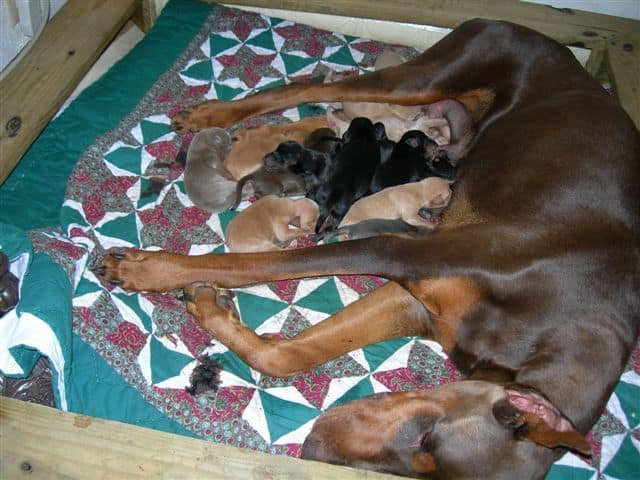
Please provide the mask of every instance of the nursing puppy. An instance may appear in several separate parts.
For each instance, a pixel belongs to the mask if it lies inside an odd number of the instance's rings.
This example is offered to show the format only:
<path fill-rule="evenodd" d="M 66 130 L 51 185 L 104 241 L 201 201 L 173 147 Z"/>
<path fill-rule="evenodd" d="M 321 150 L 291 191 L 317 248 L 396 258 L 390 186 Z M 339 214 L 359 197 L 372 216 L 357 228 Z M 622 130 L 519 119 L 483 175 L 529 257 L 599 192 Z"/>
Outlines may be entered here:
<path fill-rule="evenodd" d="M 292 173 L 300 176 L 304 179 L 307 189 L 315 188 L 325 182 L 328 178 L 335 162 L 331 150 L 327 151 L 320 151 L 306 147 L 296 142 L 288 141 L 280 144 L 276 150 L 265 156 L 264 161 L 266 171 L 278 171 L 282 169 L 287 169 Z M 321 140 L 314 139 L 314 144 L 322 148 L 327 148 L 326 145 L 320 145 Z M 342 141 L 331 136 L 330 144 L 336 144 L 336 140 Z"/>
<path fill-rule="evenodd" d="M 448 139 L 441 131 L 449 126 L 446 118 L 436 118 L 437 109 L 433 109 L 431 118 L 418 107 L 408 107 L 397 105 L 360 102 L 350 104 L 345 102 L 341 104 L 337 103 L 328 106 L 326 112 L 328 125 L 340 134 L 344 133 L 348 127 L 352 119 L 359 116 L 368 118 L 375 122 L 380 122 L 384 124 L 387 137 L 394 142 L 399 141 L 405 132 L 411 130 L 422 130 L 438 144 L 448 144 Z"/>
<path fill-rule="evenodd" d="M 336 132 L 332 129 L 327 127 L 317 129 L 310 133 L 303 143 L 304 147 L 313 151 L 330 154 L 334 153 L 341 143 L 341 136 L 336 136 Z"/>
<path fill-rule="evenodd" d="M 233 135 L 234 144 L 225 161 L 225 166 L 234 179 L 238 180 L 259 169 L 263 164 L 263 159 L 266 155 L 275 150 L 280 143 L 287 141 L 294 141 L 302 144 L 310 133 L 327 125 L 326 117 L 321 115 L 307 118 L 295 123 L 294 129 L 291 124 L 273 125 L 263 125 L 253 128 L 246 129 L 242 128 L 235 131 Z"/>
<path fill-rule="evenodd" d="M 284 247 L 292 240 L 301 236 L 313 233 L 314 227 L 318 217 L 318 206 L 312 201 L 306 198 L 296 199 L 284 198 L 268 195 L 256 201 L 231 220 L 225 233 L 225 242 L 230 252 L 253 252 L 278 250 Z"/>
<path fill-rule="evenodd" d="M 406 106 L 384 103 L 362 102 L 336 102 L 327 107 L 327 119 L 330 126 L 334 126 L 340 136 L 345 132 L 353 118 L 364 117 L 371 119 L 373 123 L 380 122 L 384 124 L 389 141 L 397 142 L 407 130 L 422 130 L 439 144 L 443 144 L 447 142 L 446 138 L 440 134 L 439 128 L 447 128 L 447 121 L 443 116 L 437 117 L 437 109 L 432 110 L 431 115 L 427 115 L 420 106 Z M 405 60 L 396 50 L 386 47 L 377 59 L 374 65 L 374 71 L 380 70 L 402 64 Z M 354 74 L 353 72 L 338 72 L 330 71 L 325 77 L 325 82 L 333 82 Z"/>
<path fill-rule="evenodd" d="M 283 196 L 304 195 L 308 190 L 305 181 L 302 176 L 293 173 L 285 168 L 275 169 L 269 169 L 263 166 L 259 170 L 244 177 L 237 184 L 235 200 L 231 209 L 236 209 L 242 199 L 244 187 L 248 184 L 252 186 L 252 194 L 259 198 L 269 195 Z"/>
<path fill-rule="evenodd" d="M 376 219 L 387 220 L 394 220 L 398 219 L 409 225 L 431 229 L 436 227 L 439 215 L 448 204 L 451 196 L 450 181 L 436 177 L 430 177 L 421 181 L 388 188 L 359 200 L 351 207 L 341 222 L 336 233 L 340 236 L 345 236 L 350 239 L 355 239 L 353 235 L 349 235 L 349 231 L 347 227 L 368 220 Z M 378 224 L 371 223 L 376 227 L 370 231 L 360 230 L 356 238 L 363 238 L 384 233 Z"/>
<path fill-rule="evenodd" d="M 427 147 L 437 145 L 421 131 L 413 130 L 405 133 L 395 147 L 389 159 L 378 166 L 371 182 L 371 193 L 375 193 L 392 186 L 419 181 L 425 178 L 436 174 L 430 167 L 431 159 L 427 157 L 426 152 Z M 442 176 L 452 180 L 454 174 L 453 168 L 446 170 L 447 161 L 443 159 L 436 163 Z"/>
<path fill-rule="evenodd" d="M 457 165 L 458 161 L 466 155 L 475 132 L 472 119 L 465 107 L 460 102 L 453 99 L 447 99 L 427 105 L 425 114 L 428 119 L 439 119 L 444 118 L 447 120 L 446 125 L 435 128 L 434 130 L 439 132 L 439 137 L 434 139 L 439 146 L 429 148 L 427 152 L 432 158 L 436 159 L 441 158 L 440 153 L 445 152 L 448 159 L 454 167 Z"/>
<path fill-rule="evenodd" d="M 319 207 L 319 216 L 315 231 L 319 233 L 325 228 L 329 229 L 336 228 L 353 203 L 370 193 L 370 185 L 376 168 L 380 162 L 380 154 L 377 141 L 384 135 L 384 126 L 379 123 L 375 125 L 368 119 L 359 117 L 353 120 L 343 136 L 343 144 L 333 159 L 335 163 L 326 182 L 308 193 L 307 197 L 315 201 Z"/>
<path fill-rule="evenodd" d="M 194 204 L 203 209 L 215 213 L 226 210 L 233 204 L 236 190 L 236 183 L 224 165 L 224 160 L 230 149 L 232 141 L 230 135 L 222 128 L 211 128 L 198 132 L 192 140 L 187 152 L 184 174 L 184 184 L 188 196 Z"/>

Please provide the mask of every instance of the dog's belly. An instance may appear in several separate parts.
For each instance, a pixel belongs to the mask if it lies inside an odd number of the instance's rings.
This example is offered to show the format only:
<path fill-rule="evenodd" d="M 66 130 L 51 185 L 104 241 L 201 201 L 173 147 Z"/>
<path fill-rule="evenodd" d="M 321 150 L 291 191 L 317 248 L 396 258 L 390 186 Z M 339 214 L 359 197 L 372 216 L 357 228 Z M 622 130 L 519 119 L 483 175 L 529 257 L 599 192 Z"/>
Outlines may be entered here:
<path fill-rule="evenodd" d="M 443 228 L 456 227 L 466 225 L 482 223 L 486 222 L 488 219 L 486 215 L 482 215 L 472 203 L 468 195 L 463 179 L 456 186 L 452 194 L 450 202 L 447 208 L 443 212 L 438 228 Z"/>

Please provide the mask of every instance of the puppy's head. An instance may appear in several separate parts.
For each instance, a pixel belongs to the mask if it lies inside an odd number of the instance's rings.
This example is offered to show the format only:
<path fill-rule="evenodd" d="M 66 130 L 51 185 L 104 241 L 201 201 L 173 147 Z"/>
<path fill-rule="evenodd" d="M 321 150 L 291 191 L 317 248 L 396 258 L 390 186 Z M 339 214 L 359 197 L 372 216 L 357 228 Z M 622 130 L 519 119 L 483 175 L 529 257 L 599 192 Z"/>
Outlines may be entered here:
<path fill-rule="evenodd" d="M 227 131 L 221 128 L 214 127 L 200 131 L 193 138 L 190 144 L 187 152 L 186 161 L 187 165 L 200 162 L 208 164 L 214 167 L 220 164 L 225 158 L 230 150 L 232 141 L 230 136 Z"/>
<path fill-rule="evenodd" d="M 373 123 L 368 118 L 362 117 L 356 117 L 351 122 L 348 129 L 343 135 L 342 139 L 344 143 L 349 143 L 359 138 L 365 138 L 376 139 L 376 131 Z"/>
<path fill-rule="evenodd" d="M 299 143 L 292 141 L 287 141 L 279 144 L 276 150 L 266 155 L 263 159 L 263 163 L 267 171 L 281 170 L 283 168 L 289 168 L 297 165 L 303 157 L 304 149 Z"/>
<path fill-rule="evenodd" d="M 426 146 L 432 144 L 436 145 L 432 140 L 427 137 L 425 133 L 419 130 L 412 130 L 405 132 L 397 144 L 402 146 L 404 150 L 411 151 L 416 153 L 426 155 Z"/>

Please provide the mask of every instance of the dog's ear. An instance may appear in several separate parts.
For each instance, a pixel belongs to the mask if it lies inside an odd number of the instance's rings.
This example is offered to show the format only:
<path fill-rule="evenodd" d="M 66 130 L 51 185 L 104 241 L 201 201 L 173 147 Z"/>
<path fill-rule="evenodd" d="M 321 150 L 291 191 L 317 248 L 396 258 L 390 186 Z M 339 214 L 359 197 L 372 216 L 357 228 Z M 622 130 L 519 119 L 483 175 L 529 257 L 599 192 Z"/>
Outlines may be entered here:
<path fill-rule="evenodd" d="M 493 408 L 493 415 L 500 424 L 506 428 L 513 430 L 514 434 L 518 439 L 527 440 L 549 448 L 564 447 L 585 455 L 592 455 L 591 448 L 585 437 L 578 432 L 570 421 L 541 394 L 531 389 L 510 389 L 505 389 L 506 397 L 494 403 Z"/>

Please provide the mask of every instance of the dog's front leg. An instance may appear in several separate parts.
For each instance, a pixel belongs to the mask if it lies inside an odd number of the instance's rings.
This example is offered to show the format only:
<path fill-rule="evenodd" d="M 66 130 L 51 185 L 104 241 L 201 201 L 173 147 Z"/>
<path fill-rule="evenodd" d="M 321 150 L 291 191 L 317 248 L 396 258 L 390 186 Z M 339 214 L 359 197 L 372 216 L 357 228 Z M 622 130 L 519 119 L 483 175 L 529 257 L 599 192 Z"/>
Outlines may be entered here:
<path fill-rule="evenodd" d="M 389 249 L 393 249 L 393 239 L 366 239 L 357 241 L 331 244 L 308 248 L 271 252 L 226 254 L 211 254 L 191 256 L 162 251 L 147 251 L 132 249 L 119 253 L 108 253 L 94 272 L 104 280 L 125 290 L 144 291 L 166 291 L 180 288 L 197 281 L 207 282 L 223 288 L 233 288 L 262 282 L 343 274 L 363 274 L 384 275 L 384 264 L 375 259 Z"/>
<path fill-rule="evenodd" d="M 266 375 L 283 377 L 309 369 L 341 355 L 373 343 L 398 337 L 418 335 L 425 336 L 429 334 L 429 317 L 422 304 L 397 283 L 390 282 L 348 306 L 336 314 L 288 339 L 282 339 L 258 335 L 243 324 L 231 299 L 208 284 L 198 282 L 185 287 L 185 299 L 188 310 L 206 331 L 235 353 L 252 368 Z"/>

